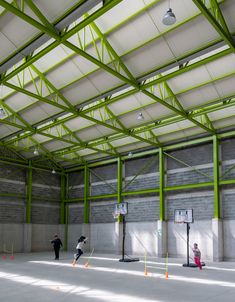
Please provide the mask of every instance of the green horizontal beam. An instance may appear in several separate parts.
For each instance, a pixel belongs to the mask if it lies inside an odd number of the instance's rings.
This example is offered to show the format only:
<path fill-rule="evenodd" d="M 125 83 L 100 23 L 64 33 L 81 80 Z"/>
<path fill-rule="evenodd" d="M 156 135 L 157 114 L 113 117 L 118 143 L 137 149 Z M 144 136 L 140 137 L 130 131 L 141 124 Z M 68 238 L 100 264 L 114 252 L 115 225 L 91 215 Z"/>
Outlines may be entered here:
<path fill-rule="evenodd" d="M 213 182 L 203 182 L 205 183 L 189 184 L 175 186 L 167 187 L 164 188 L 164 191 L 174 191 L 186 189 L 200 188 L 203 187 L 213 187 Z"/>
<path fill-rule="evenodd" d="M 155 188 L 153 189 L 148 189 L 133 191 L 126 192 L 122 192 L 122 196 L 138 195 L 145 194 L 155 193 L 159 193 L 159 188 Z"/>

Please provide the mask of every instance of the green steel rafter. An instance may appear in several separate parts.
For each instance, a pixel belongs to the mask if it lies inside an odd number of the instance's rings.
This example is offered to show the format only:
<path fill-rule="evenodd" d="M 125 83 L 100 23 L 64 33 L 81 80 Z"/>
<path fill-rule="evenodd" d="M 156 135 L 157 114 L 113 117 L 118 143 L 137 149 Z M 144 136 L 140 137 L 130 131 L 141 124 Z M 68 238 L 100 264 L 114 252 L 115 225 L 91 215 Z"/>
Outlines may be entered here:
<path fill-rule="evenodd" d="M 104 34 L 103 34 L 95 23 L 96 22 L 91 22 L 89 26 L 90 26 L 90 29 L 93 29 L 100 39 L 102 44 L 103 43 L 106 47 L 108 52 L 113 56 L 115 60 L 118 64 L 118 66 L 122 68 L 122 69 L 130 80 L 134 83 L 138 84 L 136 81 L 136 80 L 128 69 L 123 62 L 111 45 Z M 85 14 L 85 16 L 89 17 L 89 14 Z M 114 61 L 112 60 L 111 60 L 112 62 Z M 94 42 L 95 44 L 95 41 Z"/>
<path fill-rule="evenodd" d="M 76 134 L 69 129 L 66 125 L 63 124 L 61 125 L 63 129 L 66 129 L 64 130 L 68 132 L 67 133 L 77 141 L 79 145 L 85 148 L 90 149 L 95 151 L 104 153 L 110 155 L 115 156 L 115 153 L 110 152 L 104 149 L 101 149 L 93 147 L 89 147 L 89 145 L 88 144 L 83 142 Z"/>
<path fill-rule="evenodd" d="M 53 106 L 61 110 L 62 111 L 73 113 L 76 113 L 76 109 L 74 108 L 70 108 L 66 106 L 62 105 L 57 102 L 51 100 L 40 95 L 41 94 L 34 93 L 23 88 L 17 86 L 8 82 L 5 82 L 4 85 L 18 92 L 26 95 L 33 98 Z"/>
<path fill-rule="evenodd" d="M 197 126 L 208 132 L 213 134 L 214 132 L 215 131 L 211 129 L 207 126 L 199 122 L 184 111 L 182 111 L 177 108 L 173 106 L 167 102 L 161 99 L 152 93 L 146 90 L 142 89 L 141 90 L 142 92 L 149 97 L 153 99 L 157 102 L 158 102 L 169 109 L 173 111 L 184 118 L 185 119 L 193 123 Z"/>
<path fill-rule="evenodd" d="M 231 52 L 230 51 L 229 49 L 226 50 L 216 54 L 211 57 L 204 59 L 191 65 L 187 66 L 187 70 L 180 69 L 177 71 L 169 74 L 160 79 L 155 79 L 153 80 L 149 83 L 142 85 L 146 88 L 152 85 L 173 77 L 174 76 L 176 76 L 180 74 L 184 71 L 187 71 L 202 65 L 206 63 L 221 57 L 222 56 L 226 55 Z M 123 98 L 124 96 L 125 95 L 131 95 L 131 94 L 136 92 L 135 88 L 134 90 L 131 91 L 123 94 Z M 117 98 L 113 98 L 115 99 L 109 101 L 108 103 L 112 103 Z M 95 108 L 100 107 L 98 106 L 94 106 Z M 90 108 L 89 110 L 91 110 Z"/>
<path fill-rule="evenodd" d="M 91 62 L 118 78 L 124 82 L 129 84 L 137 88 L 138 88 L 138 84 L 114 70 L 94 57 L 90 55 L 84 51 L 67 40 L 67 38 L 63 37 L 63 38 L 59 35 L 49 28 L 43 25 L 29 16 L 14 7 L 5 1 L 4 0 L 0 0 L 0 5 L 1 5 L 9 10 L 9 11 L 25 21 L 39 30 L 47 34 L 51 37 L 53 38 L 60 43 L 61 43 L 79 55 L 80 55 Z"/>
<path fill-rule="evenodd" d="M 62 166 L 56 161 L 53 155 L 54 154 L 51 154 L 47 148 L 41 144 L 38 143 L 33 137 L 29 137 L 30 140 L 36 145 L 42 149 L 45 154 L 42 155 L 44 155 L 43 158 L 43 160 L 45 156 L 46 158 L 50 159 L 51 162 L 61 170 L 63 170 Z"/>
<path fill-rule="evenodd" d="M 78 32 L 80 30 L 87 26 L 91 22 L 95 20 L 111 9 L 123 0 L 114 0 L 104 5 L 96 11 L 89 17 L 82 21 L 67 32 L 63 34 L 63 39 L 67 39 Z M 27 67 L 39 59 L 52 50 L 57 47 L 60 43 L 59 41 L 56 41 L 52 43 L 47 47 L 38 53 L 33 56 L 28 56 L 26 59 L 25 63 L 22 64 L 14 70 L 7 75 L 2 75 L 2 82 L 9 80 L 11 78 L 16 75 L 25 68 Z M 3 6 L 3 5 L 8 6 L 7 2 L 1 0 L 0 5 Z M 75 4 L 74 10 L 76 7 L 80 6 L 80 2 L 79 4 Z M 27 45 L 23 46 L 22 50 L 29 45 L 28 43 Z M 18 54 L 19 50 L 17 50 Z"/>
<path fill-rule="evenodd" d="M 194 4 L 198 7 L 201 12 L 211 24 L 214 28 L 219 34 L 225 42 L 226 42 L 233 52 L 235 52 L 235 45 L 234 40 L 229 30 L 225 21 L 217 0 L 210 0 L 211 8 L 212 9 L 208 9 L 205 4 L 205 0 L 193 0 Z"/>

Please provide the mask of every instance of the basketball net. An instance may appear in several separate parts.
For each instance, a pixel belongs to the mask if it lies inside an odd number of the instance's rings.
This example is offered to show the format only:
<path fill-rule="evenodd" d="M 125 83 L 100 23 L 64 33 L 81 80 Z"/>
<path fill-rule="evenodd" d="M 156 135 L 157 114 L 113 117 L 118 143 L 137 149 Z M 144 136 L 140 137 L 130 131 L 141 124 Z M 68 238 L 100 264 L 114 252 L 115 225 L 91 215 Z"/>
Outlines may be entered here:
<path fill-rule="evenodd" d="M 120 217 L 120 213 L 114 212 L 112 212 L 113 217 L 114 219 L 118 219 Z"/>

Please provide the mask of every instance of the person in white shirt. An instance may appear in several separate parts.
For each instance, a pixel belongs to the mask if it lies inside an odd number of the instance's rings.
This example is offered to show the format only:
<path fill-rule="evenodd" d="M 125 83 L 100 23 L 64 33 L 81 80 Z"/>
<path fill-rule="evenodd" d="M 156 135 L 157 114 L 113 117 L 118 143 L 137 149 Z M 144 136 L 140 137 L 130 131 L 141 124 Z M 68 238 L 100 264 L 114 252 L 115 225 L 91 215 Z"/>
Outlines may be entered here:
<path fill-rule="evenodd" d="M 75 253 L 74 256 L 73 267 L 76 263 L 76 262 L 83 253 L 82 248 L 83 250 L 84 243 L 85 245 L 88 238 L 84 236 L 82 236 L 78 239 L 78 243 L 76 247 L 77 251 L 76 255 Z"/>

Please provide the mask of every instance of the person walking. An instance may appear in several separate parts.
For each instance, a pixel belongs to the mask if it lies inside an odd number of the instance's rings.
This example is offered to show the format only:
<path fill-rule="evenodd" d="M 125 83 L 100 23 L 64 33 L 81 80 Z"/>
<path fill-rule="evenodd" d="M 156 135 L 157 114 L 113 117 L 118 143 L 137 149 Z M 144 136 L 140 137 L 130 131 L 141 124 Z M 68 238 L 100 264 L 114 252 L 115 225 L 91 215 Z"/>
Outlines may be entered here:
<path fill-rule="evenodd" d="M 59 255 L 60 247 L 64 246 L 63 245 L 61 240 L 56 233 L 54 236 L 54 238 L 55 239 L 51 240 L 51 244 L 53 244 L 55 255 L 55 260 L 59 260 Z"/>
<path fill-rule="evenodd" d="M 202 265 L 200 260 L 201 258 L 201 253 L 198 247 L 198 244 L 196 243 L 194 243 L 194 246 L 192 250 L 194 254 L 194 260 L 195 264 L 199 267 L 200 271 L 202 269 Z"/>

